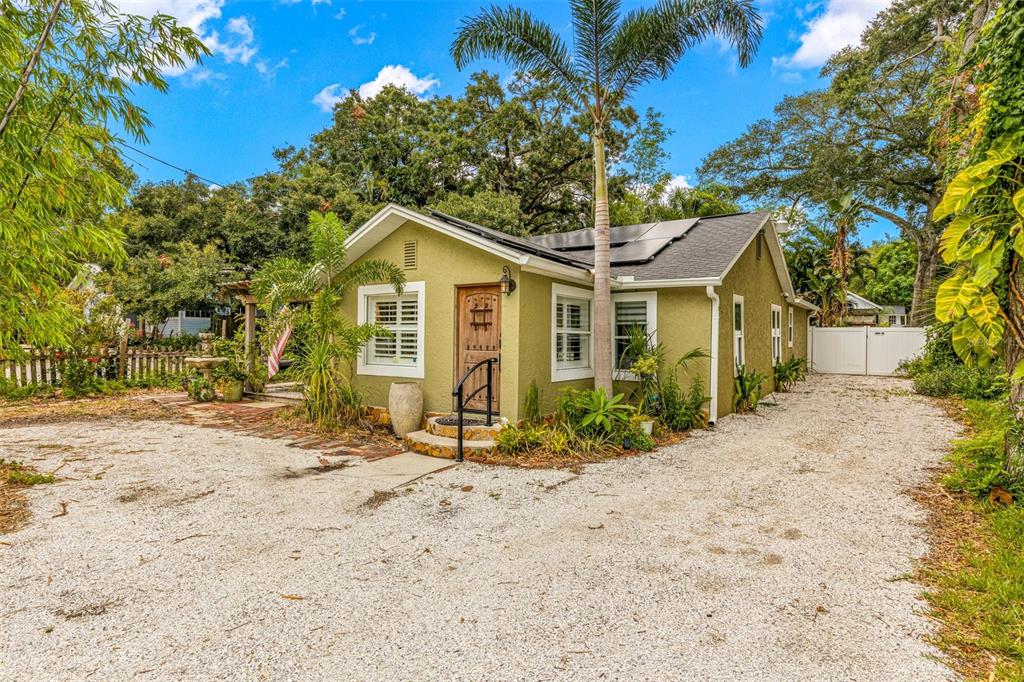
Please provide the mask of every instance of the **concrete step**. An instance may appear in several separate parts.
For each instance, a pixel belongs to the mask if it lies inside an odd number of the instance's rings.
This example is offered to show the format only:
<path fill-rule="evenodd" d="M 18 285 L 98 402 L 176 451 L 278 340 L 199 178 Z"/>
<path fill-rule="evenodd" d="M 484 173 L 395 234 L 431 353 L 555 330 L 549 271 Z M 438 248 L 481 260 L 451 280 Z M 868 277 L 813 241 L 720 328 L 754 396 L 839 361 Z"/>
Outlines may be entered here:
<path fill-rule="evenodd" d="M 407 433 L 404 439 L 404 445 L 411 450 L 422 454 L 440 458 L 455 459 L 457 455 L 458 439 L 432 434 L 425 430 Z M 465 455 L 489 455 L 495 453 L 495 442 L 491 440 L 464 440 L 463 446 Z"/>
<path fill-rule="evenodd" d="M 253 398 L 262 401 L 269 401 L 286 404 L 301 404 L 305 401 L 302 392 L 286 391 L 265 392 L 246 392 L 244 396 Z"/>
<path fill-rule="evenodd" d="M 507 418 L 495 417 L 491 426 L 485 425 L 485 418 L 477 415 L 465 415 L 464 420 L 463 436 L 465 441 L 474 440 L 484 441 L 493 440 L 498 432 L 508 423 Z M 426 430 L 429 434 L 451 438 L 457 438 L 458 430 L 457 424 L 438 423 L 442 420 L 455 420 L 456 415 L 444 415 L 427 418 Z"/>

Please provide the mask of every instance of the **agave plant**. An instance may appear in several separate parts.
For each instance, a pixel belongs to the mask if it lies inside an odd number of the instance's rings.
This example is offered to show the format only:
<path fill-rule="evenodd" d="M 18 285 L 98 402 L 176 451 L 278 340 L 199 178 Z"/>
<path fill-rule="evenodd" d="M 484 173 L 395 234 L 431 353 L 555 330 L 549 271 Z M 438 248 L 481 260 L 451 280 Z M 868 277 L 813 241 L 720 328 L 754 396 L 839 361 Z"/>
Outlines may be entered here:
<path fill-rule="evenodd" d="M 388 330 L 373 324 L 357 324 L 348 319 L 341 310 L 341 302 L 346 293 L 360 285 L 381 282 L 390 283 L 399 294 L 405 286 L 405 275 L 396 264 L 383 260 L 367 260 L 347 267 L 345 241 L 350 233 L 334 213 L 323 213 L 310 212 L 308 230 L 312 257 L 307 261 L 284 257 L 271 260 L 253 278 L 252 291 L 269 317 L 271 343 L 286 326 L 294 327 L 300 340 L 292 373 L 303 384 L 309 418 L 322 427 L 349 422 L 359 415 L 361 398 L 345 372 L 371 337 L 390 334 Z"/>

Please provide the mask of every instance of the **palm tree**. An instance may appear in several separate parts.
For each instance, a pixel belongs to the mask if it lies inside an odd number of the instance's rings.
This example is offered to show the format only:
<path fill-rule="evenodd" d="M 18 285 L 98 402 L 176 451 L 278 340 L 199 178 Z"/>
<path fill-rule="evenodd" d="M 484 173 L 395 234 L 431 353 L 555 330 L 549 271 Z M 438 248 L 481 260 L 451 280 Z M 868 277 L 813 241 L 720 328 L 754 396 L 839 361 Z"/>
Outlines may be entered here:
<path fill-rule="evenodd" d="M 605 136 L 612 112 L 627 101 L 639 86 L 651 80 L 667 78 L 686 50 L 718 34 L 737 48 L 739 64 L 746 67 L 755 52 L 761 36 L 762 24 L 751 0 L 663 0 L 651 8 L 636 9 L 620 16 L 621 0 L 570 0 L 574 36 L 572 48 L 548 25 L 518 7 L 501 8 L 493 6 L 463 20 L 450 51 L 459 70 L 478 57 L 502 58 L 516 68 L 557 87 L 577 111 L 590 115 L 595 169 L 594 188 L 594 281 L 595 387 L 612 393 L 612 362 L 608 192 L 606 179 Z"/>
<path fill-rule="evenodd" d="M 309 417 L 321 427 L 351 421 L 360 416 L 361 399 L 356 388 L 344 377 L 343 368 L 351 365 L 370 338 L 391 333 L 375 324 L 355 324 L 341 312 L 341 298 L 354 287 L 379 282 L 391 284 L 397 293 L 401 293 L 406 283 L 404 272 L 396 264 L 383 260 L 366 260 L 347 267 L 345 241 L 350 233 L 334 213 L 323 214 L 314 211 L 309 214 L 310 260 L 304 262 L 293 258 L 279 257 L 268 262 L 253 278 L 252 292 L 268 315 L 271 327 L 270 338 L 276 338 L 286 326 L 296 327 L 301 343 L 293 373 L 303 384 Z M 291 304 L 299 302 L 308 305 L 292 309 Z"/>

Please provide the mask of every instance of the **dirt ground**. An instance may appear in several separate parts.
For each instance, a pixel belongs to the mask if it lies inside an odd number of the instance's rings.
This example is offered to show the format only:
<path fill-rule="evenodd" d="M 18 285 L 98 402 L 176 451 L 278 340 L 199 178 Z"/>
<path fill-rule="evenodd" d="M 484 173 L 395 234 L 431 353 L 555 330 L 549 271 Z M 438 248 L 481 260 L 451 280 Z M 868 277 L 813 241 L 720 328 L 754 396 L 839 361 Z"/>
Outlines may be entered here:
<path fill-rule="evenodd" d="M 942 680 L 954 678 L 925 639 L 931 630 L 912 577 L 915 560 L 925 552 L 923 512 L 903 491 L 928 479 L 958 429 L 955 423 L 897 379 L 815 376 L 756 415 L 725 418 L 718 427 L 647 456 L 585 466 L 580 474 L 465 464 L 387 493 L 342 472 L 364 460 L 336 457 L 337 466 L 318 472 L 317 452 L 233 431 L 172 423 L 98 418 L 0 429 L 0 456 L 58 472 L 59 482 L 28 489 L 31 516 L 25 529 L 0 536 L 0 679 L 426 679 L 511 680 L 572 679 Z"/>

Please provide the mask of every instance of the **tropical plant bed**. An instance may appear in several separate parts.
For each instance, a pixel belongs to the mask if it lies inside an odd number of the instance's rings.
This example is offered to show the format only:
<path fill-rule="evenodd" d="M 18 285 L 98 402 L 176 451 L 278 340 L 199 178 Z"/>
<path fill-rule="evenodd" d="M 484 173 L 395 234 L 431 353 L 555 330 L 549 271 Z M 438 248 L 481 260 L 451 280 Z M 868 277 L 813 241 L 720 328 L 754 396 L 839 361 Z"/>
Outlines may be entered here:
<path fill-rule="evenodd" d="M 995 410 L 1004 408 L 1001 402 L 947 400 L 942 403 L 949 413 L 969 427 L 966 437 L 954 443 L 949 464 L 930 485 L 912 491 L 913 498 L 928 509 L 930 551 L 914 578 L 927 587 L 926 597 L 940 626 L 933 640 L 948 655 L 950 664 L 967 679 L 1024 681 L 1024 561 L 1024 508 L 1018 496 L 1015 506 L 990 502 L 986 493 L 995 461 L 1002 456 L 1000 419 Z"/>
<path fill-rule="evenodd" d="M 565 469 L 576 472 L 585 464 L 603 462 L 646 454 L 645 451 L 606 445 L 598 449 L 569 451 L 555 451 L 540 447 L 513 454 L 496 449 L 493 454 L 485 455 L 477 454 L 473 455 L 467 454 L 466 460 L 478 463 L 523 468 L 552 469 Z M 684 432 L 668 432 L 654 435 L 655 449 L 678 443 L 686 439 L 689 434 Z"/>

